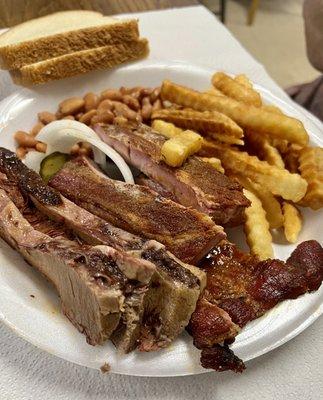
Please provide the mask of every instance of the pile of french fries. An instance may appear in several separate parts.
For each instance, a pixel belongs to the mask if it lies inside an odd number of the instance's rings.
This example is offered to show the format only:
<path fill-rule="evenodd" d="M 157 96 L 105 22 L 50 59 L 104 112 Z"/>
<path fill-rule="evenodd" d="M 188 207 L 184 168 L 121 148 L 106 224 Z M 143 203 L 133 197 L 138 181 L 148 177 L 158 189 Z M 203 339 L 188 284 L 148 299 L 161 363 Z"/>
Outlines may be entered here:
<path fill-rule="evenodd" d="M 199 92 L 166 80 L 161 85 L 161 98 L 166 107 L 152 113 L 152 128 L 168 138 L 162 147 L 162 155 L 165 162 L 172 166 L 181 166 L 190 155 L 195 154 L 213 165 L 215 169 L 237 180 L 243 186 L 245 195 L 252 204 L 246 211 L 245 234 L 251 253 L 262 259 L 273 257 L 272 240 L 272 230 L 283 229 L 287 242 L 295 243 L 302 228 L 302 216 L 298 206 L 309 207 L 315 210 L 323 207 L 323 148 L 309 146 L 309 137 L 301 121 L 286 115 L 276 106 L 263 104 L 262 98 L 245 75 L 231 76 L 218 72 L 211 77 L 212 87 L 204 92 Z"/>

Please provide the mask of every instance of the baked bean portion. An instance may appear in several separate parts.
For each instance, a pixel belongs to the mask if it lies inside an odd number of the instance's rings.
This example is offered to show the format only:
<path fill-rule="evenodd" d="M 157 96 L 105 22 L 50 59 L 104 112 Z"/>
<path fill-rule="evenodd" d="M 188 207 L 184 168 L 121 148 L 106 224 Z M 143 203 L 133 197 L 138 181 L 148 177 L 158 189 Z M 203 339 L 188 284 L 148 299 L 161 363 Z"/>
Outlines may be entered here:
<path fill-rule="evenodd" d="M 24 158 L 29 151 L 34 150 L 41 152 L 46 152 L 46 144 L 37 141 L 37 135 L 42 127 L 55 120 L 66 119 L 77 120 L 89 126 L 99 123 L 116 124 L 123 124 L 129 121 L 143 122 L 149 124 L 152 112 L 156 110 L 164 107 L 163 103 L 160 97 L 160 88 L 146 88 L 137 86 L 130 88 L 122 87 L 118 89 L 105 89 L 99 94 L 91 92 L 86 93 L 83 97 L 74 97 L 68 98 L 60 102 L 56 113 L 44 111 L 38 113 L 38 121 L 29 132 L 20 131 L 16 132 L 14 136 L 18 146 L 16 153 L 19 158 Z M 79 143 L 71 148 L 71 155 L 83 154 L 89 156 L 92 154 L 91 147 L 85 143 Z"/>

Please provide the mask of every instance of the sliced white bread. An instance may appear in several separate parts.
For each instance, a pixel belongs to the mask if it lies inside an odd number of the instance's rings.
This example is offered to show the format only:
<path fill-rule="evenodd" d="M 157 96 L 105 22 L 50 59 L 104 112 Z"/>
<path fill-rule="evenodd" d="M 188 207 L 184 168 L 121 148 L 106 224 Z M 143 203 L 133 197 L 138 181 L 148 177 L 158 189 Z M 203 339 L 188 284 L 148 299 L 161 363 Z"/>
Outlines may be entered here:
<path fill-rule="evenodd" d="M 139 38 L 138 23 L 136 19 L 120 20 L 115 18 L 104 16 L 98 12 L 78 10 L 76 11 L 68 11 L 55 13 L 50 15 L 25 22 L 10 29 L 6 32 L 0 35 L 0 67 L 4 69 L 17 69 L 23 66 L 78 51 L 136 40 Z"/>
<path fill-rule="evenodd" d="M 25 66 L 17 70 L 9 71 L 14 82 L 21 85 L 28 86 L 45 83 L 50 81 L 69 77 L 80 74 L 86 73 L 93 70 L 100 70 L 114 67 L 122 63 L 145 57 L 149 52 L 148 40 L 144 39 L 140 39 L 135 41 L 127 42 L 123 44 L 110 45 L 102 47 L 76 52 Z"/>

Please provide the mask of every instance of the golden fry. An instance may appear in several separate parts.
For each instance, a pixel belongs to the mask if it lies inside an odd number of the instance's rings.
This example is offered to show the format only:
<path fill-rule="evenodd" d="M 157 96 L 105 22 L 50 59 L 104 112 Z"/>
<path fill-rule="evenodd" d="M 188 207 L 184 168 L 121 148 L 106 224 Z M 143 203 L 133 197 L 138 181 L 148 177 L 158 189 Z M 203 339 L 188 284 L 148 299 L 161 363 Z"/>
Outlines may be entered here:
<path fill-rule="evenodd" d="M 211 88 L 203 92 L 203 93 L 212 95 L 221 96 L 225 96 L 221 91 L 213 87 L 211 87 Z"/>
<path fill-rule="evenodd" d="M 289 144 L 285 153 L 283 156 L 284 162 L 288 170 L 293 173 L 298 173 L 299 171 L 299 159 L 302 148 L 302 147 L 296 144 Z"/>
<path fill-rule="evenodd" d="M 227 96 L 240 102 L 257 107 L 260 107 L 262 103 L 260 95 L 255 91 L 251 88 L 245 85 L 241 84 L 229 76 L 221 72 L 218 72 L 213 75 L 212 79 L 212 83 L 214 87 L 222 92 Z"/>
<path fill-rule="evenodd" d="M 163 109 L 154 112 L 152 115 L 152 119 L 161 119 L 173 123 L 177 126 L 186 129 L 190 129 L 198 132 L 202 134 L 208 135 L 213 137 L 215 133 L 224 134 L 238 138 L 243 137 L 243 131 L 235 122 L 225 115 L 217 112 L 201 112 L 193 110 L 186 110 L 188 109 L 179 110 Z"/>
<path fill-rule="evenodd" d="M 279 114 L 284 114 L 280 108 L 274 105 L 263 105 L 262 108 L 263 110 L 274 113 Z"/>
<path fill-rule="evenodd" d="M 267 161 L 271 165 L 273 165 L 279 168 L 285 168 L 284 162 L 278 150 L 273 146 L 269 143 L 268 139 L 264 136 L 254 132 L 248 132 L 246 135 L 249 143 L 251 143 L 252 147 L 256 152 L 260 159 Z"/>
<path fill-rule="evenodd" d="M 279 202 L 272 193 L 260 185 L 241 175 L 236 175 L 235 177 L 243 187 L 253 193 L 259 198 L 266 213 L 266 218 L 269 223 L 270 229 L 277 229 L 283 226 L 283 216 L 280 203 Z"/>
<path fill-rule="evenodd" d="M 165 141 L 161 149 L 161 154 L 164 161 L 169 165 L 173 167 L 178 167 L 182 165 L 188 157 L 200 150 L 203 140 L 201 136 L 196 133 L 192 131 L 186 130 Z"/>
<path fill-rule="evenodd" d="M 242 146 L 244 145 L 244 141 L 241 139 L 230 136 L 228 136 L 224 134 L 214 133 L 213 138 L 220 142 L 227 144 L 234 145 L 238 145 Z M 205 144 L 206 140 L 206 138 L 204 141 Z"/>
<path fill-rule="evenodd" d="M 218 146 L 221 145 L 226 146 L 229 144 L 220 143 L 213 141 L 209 141 L 211 140 L 204 139 L 203 142 L 201 149 L 198 154 L 201 157 L 206 157 L 208 158 L 213 157 L 220 158 L 217 156 L 218 150 Z"/>
<path fill-rule="evenodd" d="M 183 130 L 175 126 L 174 124 L 166 122 L 162 120 L 154 120 L 152 124 L 152 129 L 164 136 L 168 138 L 171 138 L 183 131 Z"/>
<path fill-rule="evenodd" d="M 184 131 L 184 130 L 180 128 L 169 122 L 166 122 L 162 120 L 154 120 L 152 124 L 152 128 L 157 132 L 168 138 L 171 138 Z M 240 145 L 244 145 L 243 140 L 225 135 L 217 134 L 213 136 L 219 141 L 228 144 Z M 205 139 L 203 139 L 201 153 L 201 155 L 210 156 L 212 156 L 212 146 L 213 146 L 212 142 Z"/>
<path fill-rule="evenodd" d="M 284 168 L 285 166 L 284 162 L 278 150 L 267 141 L 269 140 L 265 140 L 263 144 L 263 159 L 266 161 L 271 165 L 273 165 L 279 168 Z"/>
<path fill-rule="evenodd" d="M 289 144 L 287 140 L 283 140 L 276 138 L 272 138 L 268 137 L 268 140 L 269 138 L 271 144 L 282 154 L 285 154 L 288 150 Z"/>
<path fill-rule="evenodd" d="M 183 86 L 175 84 L 167 80 L 162 83 L 161 94 L 162 100 L 168 100 L 174 103 L 200 111 L 217 111 L 226 115 L 232 119 L 243 128 L 287 140 L 292 143 L 297 143 L 303 146 L 308 143 L 308 135 L 302 123 L 298 120 L 294 118 L 266 111 L 260 108 L 244 104 L 230 98 L 222 96 L 215 96 L 201 93 Z"/>
<path fill-rule="evenodd" d="M 222 173 L 226 172 L 225 171 L 222 166 L 221 161 L 220 159 L 213 157 L 201 157 L 201 158 L 204 162 L 208 162 L 209 163 L 218 171 Z"/>
<path fill-rule="evenodd" d="M 218 135 L 218 142 L 214 141 L 208 140 L 204 138 L 203 141 L 201 149 L 198 154 L 199 156 L 204 157 L 215 157 L 218 150 L 218 145 L 232 145 L 230 144 L 237 145 L 243 145 L 243 141 L 241 139 L 237 139 L 229 137 L 223 136 L 225 137 L 222 137 Z M 218 143 L 221 142 L 223 143 Z"/>
<path fill-rule="evenodd" d="M 240 84 L 251 89 L 253 89 L 253 86 L 251 82 L 248 77 L 244 74 L 240 74 L 235 76 L 234 80 Z"/>
<path fill-rule="evenodd" d="M 297 240 L 302 227 L 302 218 L 300 213 L 298 209 L 293 205 L 287 202 L 283 202 L 283 207 L 282 205 L 283 210 L 284 222 L 284 230 L 285 236 L 288 242 L 293 243 L 295 243 Z"/>
<path fill-rule="evenodd" d="M 245 189 L 244 190 L 244 195 L 251 201 L 251 205 L 245 211 L 246 219 L 244 228 L 248 245 L 251 253 L 258 256 L 262 260 L 268 259 L 273 257 L 272 241 L 272 237 L 269 230 L 269 224 L 266 218 L 266 214 L 261 202 L 253 193 Z"/>
<path fill-rule="evenodd" d="M 272 194 L 280 196 L 287 200 L 291 200 L 296 202 L 303 198 L 307 189 L 307 181 L 297 174 L 292 174 L 287 170 L 273 166 L 264 161 L 260 161 L 257 157 L 248 155 L 246 152 L 241 152 L 222 145 L 214 144 L 213 149 L 213 155 L 220 159 L 225 170 L 234 174 L 242 174 L 245 176 L 258 183 L 271 192 Z"/>
<path fill-rule="evenodd" d="M 308 188 L 305 196 L 300 203 L 305 206 L 308 206 L 315 210 L 323 207 L 323 148 L 319 147 L 308 147 L 301 150 L 299 160 L 300 164 L 298 169 L 301 171 L 301 175 L 308 183 Z"/>

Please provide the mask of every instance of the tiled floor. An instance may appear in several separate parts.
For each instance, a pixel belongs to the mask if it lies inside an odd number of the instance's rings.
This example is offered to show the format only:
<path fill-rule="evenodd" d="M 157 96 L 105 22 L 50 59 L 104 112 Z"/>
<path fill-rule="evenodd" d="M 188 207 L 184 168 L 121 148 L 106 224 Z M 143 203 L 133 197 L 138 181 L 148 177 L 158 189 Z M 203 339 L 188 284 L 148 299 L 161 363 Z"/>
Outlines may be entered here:
<path fill-rule="evenodd" d="M 307 58 L 306 53 L 305 39 L 303 27 L 302 8 L 303 0 L 260 0 L 260 5 L 253 25 L 249 27 L 246 23 L 246 16 L 247 10 L 250 0 L 227 0 L 227 20 L 226 25 L 248 51 L 265 66 L 270 74 L 283 88 L 294 84 L 311 80 L 318 76 L 319 72 L 312 68 Z M 217 0 L 204 0 L 203 3 L 213 9 L 217 9 Z"/>

